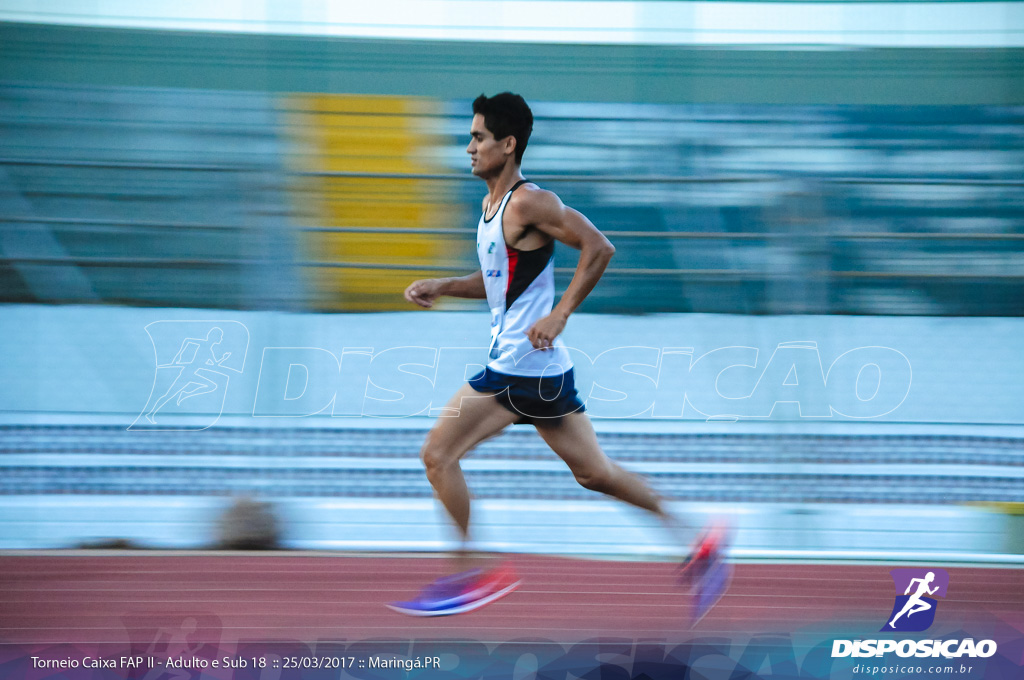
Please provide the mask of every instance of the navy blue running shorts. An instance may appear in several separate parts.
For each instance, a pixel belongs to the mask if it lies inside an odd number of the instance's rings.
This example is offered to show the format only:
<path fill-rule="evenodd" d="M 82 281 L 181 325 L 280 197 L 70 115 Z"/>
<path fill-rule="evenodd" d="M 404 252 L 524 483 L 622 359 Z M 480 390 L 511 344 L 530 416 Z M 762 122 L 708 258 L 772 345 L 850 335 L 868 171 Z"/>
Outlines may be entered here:
<path fill-rule="evenodd" d="M 585 408 L 577 393 L 574 382 L 574 373 L 573 368 L 563 374 L 542 377 L 514 376 L 503 374 L 486 367 L 485 370 L 470 379 L 468 384 L 475 390 L 481 392 L 494 392 L 499 403 L 508 410 L 521 415 L 519 423 L 550 422 L 572 413 L 584 412 Z"/>

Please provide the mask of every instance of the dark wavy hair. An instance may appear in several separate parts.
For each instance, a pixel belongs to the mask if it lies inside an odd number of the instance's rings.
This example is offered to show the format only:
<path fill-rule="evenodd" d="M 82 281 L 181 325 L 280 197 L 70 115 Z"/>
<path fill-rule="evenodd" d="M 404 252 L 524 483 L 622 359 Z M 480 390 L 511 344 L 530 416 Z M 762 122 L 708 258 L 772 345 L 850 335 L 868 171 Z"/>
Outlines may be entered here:
<path fill-rule="evenodd" d="M 533 114 L 526 102 L 520 95 L 509 92 L 503 92 L 489 98 L 482 94 L 473 102 L 473 113 L 483 115 L 486 128 L 499 140 L 512 136 L 516 139 L 515 152 L 516 165 L 520 164 L 531 134 L 533 125 Z"/>

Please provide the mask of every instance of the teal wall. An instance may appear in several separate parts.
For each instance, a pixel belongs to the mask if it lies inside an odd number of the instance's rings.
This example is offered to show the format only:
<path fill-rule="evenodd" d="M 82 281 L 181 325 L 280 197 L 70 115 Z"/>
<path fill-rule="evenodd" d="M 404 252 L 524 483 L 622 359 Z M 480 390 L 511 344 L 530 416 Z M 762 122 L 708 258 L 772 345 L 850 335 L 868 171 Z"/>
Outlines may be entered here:
<path fill-rule="evenodd" d="M 243 309 L 363 309 L 352 300 L 309 284 L 309 271 L 353 266 L 349 259 L 305 247 L 304 235 L 333 224 L 310 208 L 325 189 L 287 160 L 303 152 L 293 92 L 429 95 L 438 106 L 418 113 L 413 125 L 428 132 L 430 156 L 443 174 L 433 200 L 459 209 L 438 240 L 451 245 L 444 257 L 432 256 L 431 271 L 465 273 L 477 265 L 465 257 L 482 189 L 466 171 L 464 147 L 469 101 L 482 91 L 520 90 L 533 104 L 537 122 L 524 169 L 607 232 L 620 251 L 584 311 L 630 313 L 1021 315 L 1024 308 L 1024 202 L 1021 79 L 1024 50 L 912 50 L 770 51 L 386 41 L 95 29 L 0 23 L 0 300 L 7 302 L 87 302 Z M 369 223 L 385 245 L 403 248 L 408 240 L 376 193 Z M 563 287 L 575 266 L 575 251 L 561 247 L 556 264 Z M 403 284 L 390 291 L 374 289 L 382 309 L 401 305 Z M 392 272 L 402 263 L 383 253 L 369 263 Z"/>
<path fill-rule="evenodd" d="M 529 100 L 673 103 L 742 103 L 930 105 L 1007 105 L 1024 103 L 1024 49 L 983 49 L 734 50 L 691 47 L 506 44 L 316 38 L 67 27 L 0 23 L 0 72 L 5 80 L 103 85 L 142 86 L 286 92 L 329 92 L 418 95 L 454 100 L 503 89 L 519 91 Z"/>

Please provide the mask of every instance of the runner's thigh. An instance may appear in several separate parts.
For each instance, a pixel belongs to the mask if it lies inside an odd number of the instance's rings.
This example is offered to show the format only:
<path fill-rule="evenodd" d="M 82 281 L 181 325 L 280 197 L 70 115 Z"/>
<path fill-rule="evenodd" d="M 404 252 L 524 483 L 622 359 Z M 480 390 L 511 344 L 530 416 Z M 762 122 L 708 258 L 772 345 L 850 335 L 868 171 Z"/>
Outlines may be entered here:
<path fill-rule="evenodd" d="M 424 448 L 424 455 L 428 450 L 434 455 L 439 455 L 449 459 L 459 459 L 477 445 L 485 440 L 497 435 L 509 425 L 517 421 L 519 416 L 500 405 L 493 394 L 478 392 L 466 383 L 453 396 L 444 408 L 444 413 L 457 415 L 442 415 L 436 421 L 427 438 Z"/>
<path fill-rule="evenodd" d="M 577 475 L 595 474 L 609 471 L 613 464 L 601 448 L 589 417 L 580 411 L 565 416 L 558 420 L 545 423 L 541 418 L 533 421 L 538 432 L 552 450 L 565 462 L 573 473 Z"/>

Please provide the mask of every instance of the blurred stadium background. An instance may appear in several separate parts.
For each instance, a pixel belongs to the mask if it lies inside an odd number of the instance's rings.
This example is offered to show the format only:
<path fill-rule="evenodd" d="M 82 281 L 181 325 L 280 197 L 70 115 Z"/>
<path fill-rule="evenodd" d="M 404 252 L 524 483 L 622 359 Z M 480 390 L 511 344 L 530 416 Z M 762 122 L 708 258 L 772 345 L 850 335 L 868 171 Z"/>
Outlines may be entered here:
<path fill-rule="evenodd" d="M 486 318 L 477 303 L 450 300 L 437 312 L 411 312 L 400 293 L 413 278 L 474 270 L 473 232 L 483 186 L 468 173 L 464 150 L 472 97 L 507 89 L 524 94 L 538 119 L 524 165 L 526 174 L 590 217 L 619 248 L 613 265 L 570 326 L 567 340 L 592 356 L 616 347 L 695 348 L 695 355 L 734 345 L 756 347 L 765 358 L 788 343 L 808 341 L 824 366 L 855 347 L 889 346 L 906 356 L 914 374 L 906 399 L 878 418 L 806 418 L 769 394 L 759 415 L 720 422 L 692 409 L 673 419 L 635 412 L 594 420 L 609 454 L 650 478 L 685 513 L 734 517 L 740 558 L 833 558 L 1018 563 L 1024 550 L 1024 356 L 1024 16 L 1018 3 L 923 2 L 863 3 L 634 3 L 628 26 L 602 2 L 422 3 L 446 12 L 395 14 L 395 2 L 343 19 L 324 2 L 262 3 L 249 11 L 218 3 L 185 11 L 160 2 L 127 11 L 118 3 L 0 2 L 0 384 L 0 549 L 53 548 L 122 539 L 147 547 L 202 547 L 216 542 L 217 519 L 237 496 L 271 502 L 285 547 L 399 551 L 443 549 L 450 538 L 416 457 L 430 418 L 253 418 L 260 354 L 267 347 L 352 348 L 479 346 Z M 659 533 L 634 513 L 581 491 L 530 429 L 516 430 L 467 461 L 485 547 L 509 551 L 644 556 L 666 552 Z M 244 325 L 248 360 L 209 415 L 187 404 L 164 409 L 166 427 L 135 427 L 156 381 L 154 322 Z M 571 275 L 575 254 L 562 247 L 557 262 L 562 286 Z M 881 379 L 875 392 L 902 389 Z"/>

